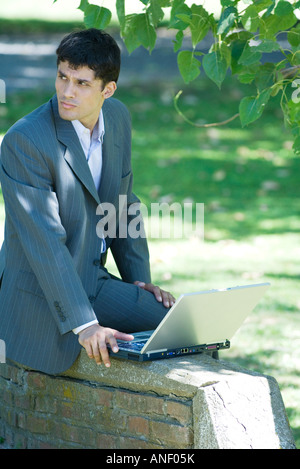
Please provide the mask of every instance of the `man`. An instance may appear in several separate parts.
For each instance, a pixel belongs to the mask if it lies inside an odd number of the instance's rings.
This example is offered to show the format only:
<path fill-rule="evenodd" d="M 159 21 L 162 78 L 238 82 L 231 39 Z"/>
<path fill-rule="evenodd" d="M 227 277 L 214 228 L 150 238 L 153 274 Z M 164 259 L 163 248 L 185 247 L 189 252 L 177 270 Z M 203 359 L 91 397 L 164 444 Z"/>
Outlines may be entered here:
<path fill-rule="evenodd" d="M 117 339 L 133 340 L 128 333 L 155 328 L 175 301 L 172 295 L 151 284 L 147 241 L 142 237 L 119 236 L 119 214 L 138 201 L 132 190 L 130 117 L 124 105 L 112 97 L 116 89 L 120 66 L 120 50 L 113 38 L 102 31 L 90 29 L 69 34 L 63 39 L 57 50 L 57 63 L 56 94 L 50 101 L 16 123 L 4 137 L 1 148 L 0 178 L 6 211 L 5 238 L 0 254 L 0 338 L 6 342 L 7 357 L 28 367 L 52 374 L 62 372 L 71 366 L 83 345 L 89 357 L 110 367 L 108 344 L 114 352 L 118 352 Z M 103 203 L 112 203 L 116 212 L 116 236 L 97 236 L 96 228 L 99 221 L 97 209 Z M 108 248 L 112 252 L 122 280 L 116 278 L 109 274 L 104 266 Z M 128 207 L 119 207 L 119 200 L 126 200 Z"/>

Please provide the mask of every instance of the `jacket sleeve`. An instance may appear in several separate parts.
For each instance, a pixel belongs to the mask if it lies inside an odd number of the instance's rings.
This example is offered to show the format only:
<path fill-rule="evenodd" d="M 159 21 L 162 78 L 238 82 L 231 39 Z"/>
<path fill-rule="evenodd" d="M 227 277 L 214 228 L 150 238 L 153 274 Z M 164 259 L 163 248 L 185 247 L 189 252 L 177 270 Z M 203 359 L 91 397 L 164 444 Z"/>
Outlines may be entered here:
<path fill-rule="evenodd" d="M 53 177 L 41 153 L 28 136 L 18 131 L 11 131 L 6 134 L 1 146 L 0 177 L 6 212 L 6 217 L 9 217 L 30 266 L 43 292 L 61 334 L 68 332 L 84 323 L 97 319 L 75 268 L 72 257 L 66 246 L 66 233 L 59 216 L 59 205 L 54 188 Z"/>

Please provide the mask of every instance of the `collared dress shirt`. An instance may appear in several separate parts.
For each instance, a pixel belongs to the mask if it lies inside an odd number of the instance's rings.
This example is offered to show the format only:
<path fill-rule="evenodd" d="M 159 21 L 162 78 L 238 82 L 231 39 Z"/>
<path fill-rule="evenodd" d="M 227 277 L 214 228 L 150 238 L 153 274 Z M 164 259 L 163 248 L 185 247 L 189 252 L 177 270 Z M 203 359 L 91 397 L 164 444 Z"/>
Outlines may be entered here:
<path fill-rule="evenodd" d="M 83 126 L 81 122 L 77 120 L 71 121 L 76 132 L 80 142 L 88 163 L 97 190 L 97 192 L 100 186 L 102 167 L 102 147 L 104 134 L 105 132 L 103 114 L 102 109 L 91 136 L 89 129 Z M 74 334 L 78 334 L 82 330 L 94 324 L 98 324 L 98 320 L 94 320 L 90 322 L 73 329 Z M 103 237 L 102 253 L 105 252 L 105 240 Z"/>

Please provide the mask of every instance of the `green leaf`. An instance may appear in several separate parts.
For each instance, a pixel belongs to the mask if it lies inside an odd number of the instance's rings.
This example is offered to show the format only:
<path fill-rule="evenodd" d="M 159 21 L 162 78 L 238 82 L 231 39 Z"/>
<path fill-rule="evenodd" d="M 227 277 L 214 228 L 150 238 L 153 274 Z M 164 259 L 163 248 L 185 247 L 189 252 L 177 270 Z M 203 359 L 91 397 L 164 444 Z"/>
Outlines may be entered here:
<path fill-rule="evenodd" d="M 284 0 L 280 0 L 277 4 L 275 9 L 274 12 L 276 15 L 281 16 L 289 15 L 289 14 L 293 13 L 293 6 L 288 2 Z"/>
<path fill-rule="evenodd" d="M 209 30 L 211 26 L 211 17 L 205 9 L 200 5 L 192 5 L 190 12 L 190 14 L 177 14 L 177 18 L 185 23 L 189 25 L 191 33 L 193 47 L 195 48 L 198 43 L 204 39 Z"/>
<path fill-rule="evenodd" d="M 234 23 L 237 18 L 237 9 L 232 6 L 227 7 L 229 8 L 224 9 L 221 15 L 218 26 L 217 33 L 218 34 L 223 34 L 228 32 Z"/>
<path fill-rule="evenodd" d="M 244 27 L 247 31 L 256 32 L 258 28 L 260 23 L 260 19 L 257 10 L 254 5 L 250 5 L 245 11 L 245 12 L 241 20 Z"/>
<path fill-rule="evenodd" d="M 200 5 L 192 5 L 191 10 L 192 15 L 191 20 L 190 27 L 193 47 L 196 47 L 197 44 L 202 41 L 207 34 L 210 28 L 211 23 L 210 22 L 210 16 L 206 10 Z"/>
<path fill-rule="evenodd" d="M 125 16 L 125 24 L 123 30 L 123 37 L 126 47 L 130 53 L 134 50 L 141 45 L 150 51 L 154 48 L 156 40 L 156 33 L 154 28 L 151 24 L 147 12 L 140 14 L 133 14 Z"/>
<path fill-rule="evenodd" d="M 297 136 L 294 141 L 293 147 L 292 147 L 294 151 L 295 154 L 298 155 L 300 154 L 300 136 Z"/>
<path fill-rule="evenodd" d="M 164 13 L 161 6 L 160 5 L 158 0 L 151 0 L 150 3 L 150 5 L 147 10 L 151 19 L 151 22 L 154 27 L 156 27 L 163 18 L 164 17 Z"/>
<path fill-rule="evenodd" d="M 254 2 L 255 4 L 255 8 L 256 8 L 258 12 L 260 12 L 271 6 L 273 9 L 274 5 L 274 0 L 258 0 Z"/>
<path fill-rule="evenodd" d="M 195 57 L 193 52 L 191 51 L 182 51 L 178 53 L 177 61 L 179 69 L 179 70 L 186 84 L 192 81 L 198 77 L 200 73 L 200 69 L 201 63 Z"/>
<path fill-rule="evenodd" d="M 244 48 L 243 52 L 240 57 L 238 61 L 239 64 L 246 65 L 251 65 L 256 63 L 259 62 L 262 56 L 261 52 L 260 52 L 256 50 L 247 43 Z"/>
<path fill-rule="evenodd" d="M 141 45 L 136 33 L 136 29 L 135 24 L 137 15 L 136 14 L 133 14 L 125 16 L 124 21 L 124 25 L 122 31 L 122 37 L 125 43 L 127 49 L 130 54 L 133 50 L 134 50 Z"/>
<path fill-rule="evenodd" d="M 261 52 L 269 53 L 280 49 L 279 44 L 274 40 L 268 39 L 264 39 L 258 42 L 260 43 L 252 48 L 254 51 Z"/>
<path fill-rule="evenodd" d="M 273 14 L 261 21 L 260 33 L 261 33 L 260 37 L 269 38 L 273 38 L 280 31 L 284 31 L 289 29 L 293 27 L 296 23 L 297 19 L 293 12 L 292 13 L 281 16 Z"/>
<path fill-rule="evenodd" d="M 243 127 L 258 119 L 262 114 L 267 103 L 270 97 L 271 89 L 266 89 L 256 96 L 252 96 L 243 98 L 240 103 L 239 110 L 241 123 Z"/>
<path fill-rule="evenodd" d="M 81 10 L 81 11 L 85 12 L 85 10 L 89 4 L 88 1 L 89 0 L 81 0 L 80 4 L 77 9 Z"/>
<path fill-rule="evenodd" d="M 234 5 L 238 3 L 239 0 L 221 0 L 221 6 L 224 7 L 232 6 L 234 3 Z"/>
<path fill-rule="evenodd" d="M 108 25 L 110 23 L 111 17 L 112 16 L 111 11 L 106 8 L 97 6 L 98 5 L 88 5 L 86 9 L 85 8 L 84 21 L 85 25 L 89 28 L 93 27 L 96 28 L 101 29 L 105 29 Z"/>
<path fill-rule="evenodd" d="M 225 41 L 229 46 L 231 54 L 231 63 L 230 63 L 232 74 L 238 74 L 243 71 L 244 66 L 238 63 L 239 60 L 243 52 L 246 42 L 252 38 L 252 34 L 247 31 L 241 31 L 235 32 L 227 35 Z"/>
<path fill-rule="evenodd" d="M 173 39 L 174 47 L 174 52 L 178 52 L 178 50 L 182 47 L 182 43 L 184 36 L 184 35 L 183 31 L 179 30 L 176 35 L 176 37 L 174 41 Z"/>
<path fill-rule="evenodd" d="M 221 51 L 214 51 L 205 55 L 203 61 L 203 67 L 207 76 L 214 82 L 216 83 L 220 89 L 222 83 L 225 79 L 228 66 L 227 62 L 226 57 L 219 52 Z"/>
<path fill-rule="evenodd" d="M 183 30 L 187 28 L 188 24 L 187 22 L 180 20 L 177 16 L 177 15 L 181 15 L 183 14 L 189 16 L 191 15 L 191 11 L 189 7 L 185 4 L 185 0 L 173 0 L 172 5 L 170 17 L 169 28 Z"/>
<path fill-rule="evenodd" d="M 300 44 L 300 25 L 298 25 L 294 28 L 292 28 L 289 32 L 288 30 L 287 38 L 290 45 L 294 47 L 298 47 Z"/>
<path fill-rule="evenodd" d="M 148 14 L 144 13 L 145 14 L 138 15 L 137 30 L 137 35 L 143 47 L 152 51 L 155 45 L 156 39 L 156 33 L 155 28 L 151 25 Z"/>
<path fill-rule="evenodd" d="M 255 78 L 255 82 L 257 90 L 260 92 L 264 90 L 273 86 L 275 80 L 276 68 L 275 64 L 271 63 L 265 63 L 258 68 L 257 73 Z"/>
<path fill-rule="evenodd" d="M 116 10 L 120 25 L 122 31 L 125 25 L 125 0 L 116 0 Z"/>
<path fill-rule="evenodd" d="M 254 72 L 248 71 L 250 72 L 244 71 L 238 75 L 238 79 L 240 83 L 247 84 L 248 84 L 252 83 L 256 76 L 256 73 Z"/>

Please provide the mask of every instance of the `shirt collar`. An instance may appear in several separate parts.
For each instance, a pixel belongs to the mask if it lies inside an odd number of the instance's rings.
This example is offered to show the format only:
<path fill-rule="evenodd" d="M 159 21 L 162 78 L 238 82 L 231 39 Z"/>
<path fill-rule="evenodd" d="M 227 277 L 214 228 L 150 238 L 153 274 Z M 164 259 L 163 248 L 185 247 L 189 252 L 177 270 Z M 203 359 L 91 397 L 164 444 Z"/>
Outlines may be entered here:
<path fill-rule="evenodd" d="M 103 137 L 105 132 L 103 115 L 102 108 L 99 115 L 99 118 L 95 126 L 93 131 L 92 138 L 93 140 L 97 140 L 102 143 L 103 143 Z M 90 133 L 89 129 L 84 126 L 79 120 L 74 120 L 72 121 L 71 121 L 76 132 L 79 137 L 83 137 L 87 135 L 90 137 Z"/>

